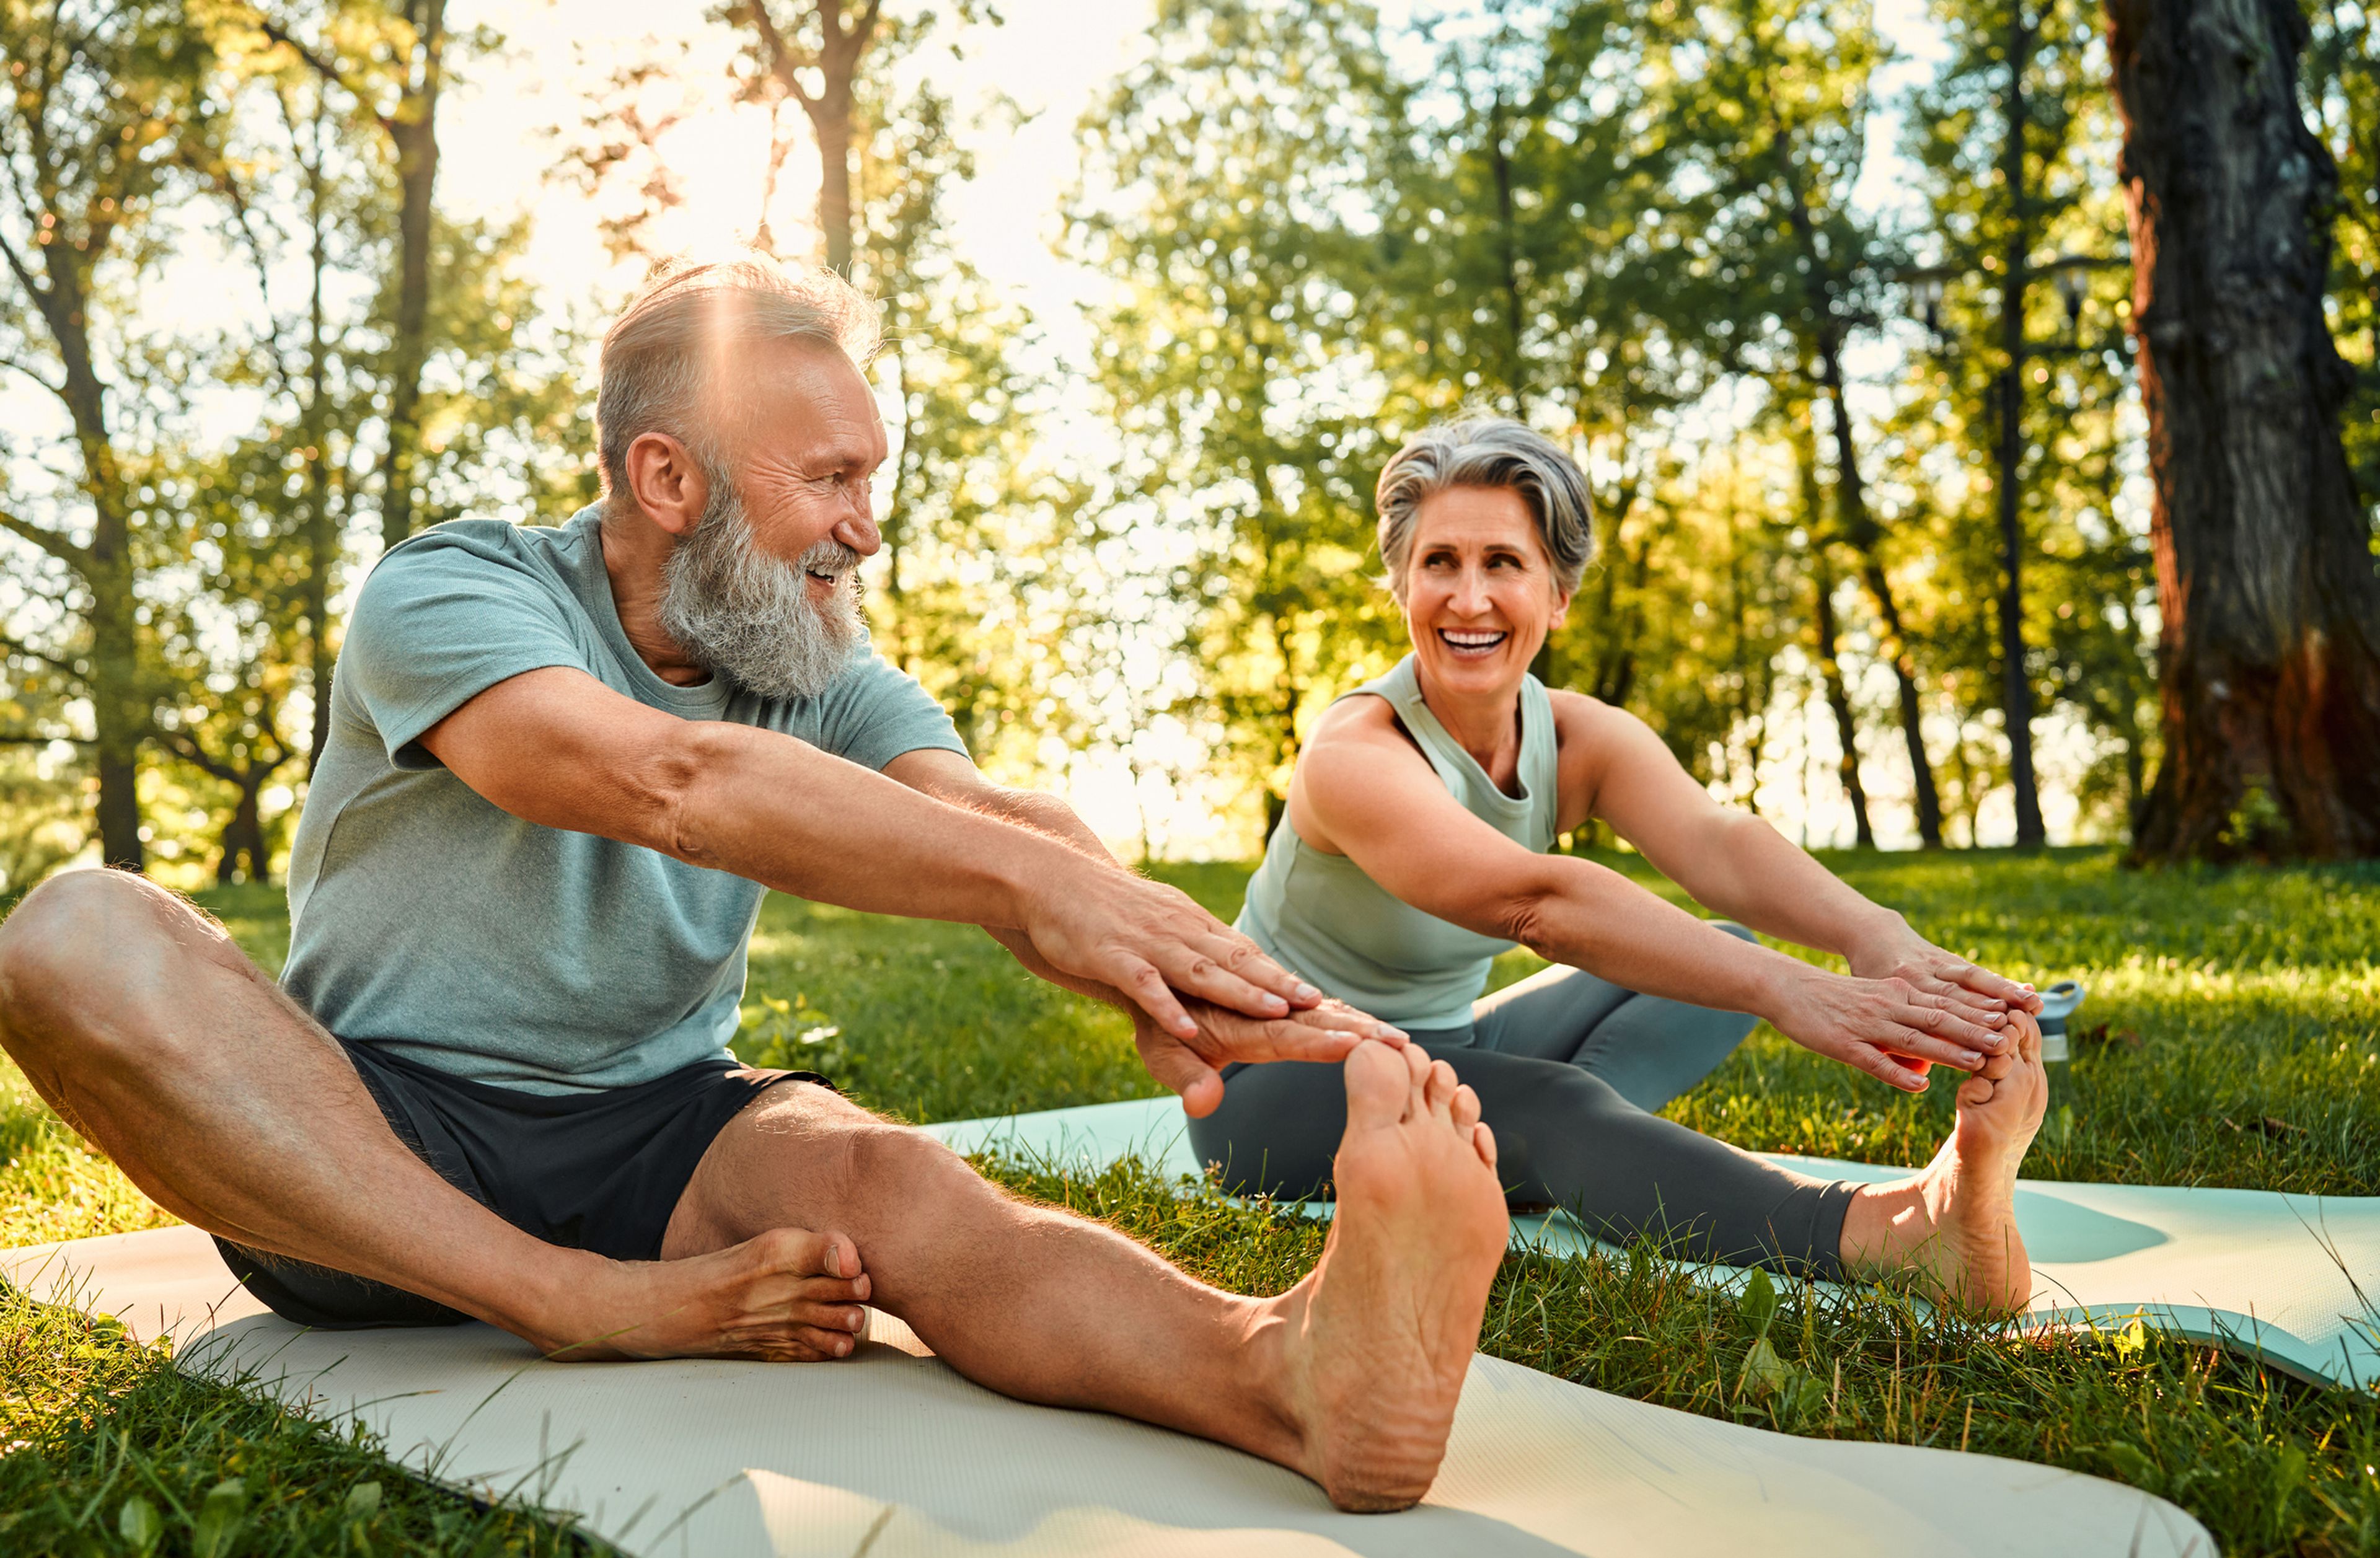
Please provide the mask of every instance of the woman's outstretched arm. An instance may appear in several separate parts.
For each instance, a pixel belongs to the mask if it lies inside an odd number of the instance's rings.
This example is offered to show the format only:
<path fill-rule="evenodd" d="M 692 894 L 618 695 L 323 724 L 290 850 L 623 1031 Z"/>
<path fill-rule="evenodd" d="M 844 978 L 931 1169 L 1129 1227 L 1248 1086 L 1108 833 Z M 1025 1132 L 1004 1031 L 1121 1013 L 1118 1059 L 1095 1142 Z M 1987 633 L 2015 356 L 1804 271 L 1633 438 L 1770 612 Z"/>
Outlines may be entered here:
<path fill-rule="evenodd" d="M 1912 1092 L 1925 1089 L 1923 1060 L 1972 1071 L 2004 1046 L 2005 1014 L 1981 1011 L 1900 979 L 1846 978 L 1730 936 L 1602 866 L 1582 858 L 1535 854 L 1482 822 L 1455 801 L 1375 700 L 1352 700 L 1327 717 L 1300 760 L 1293 788 L 1292 821 L 1308 846 L 1347 856 L 1386 891 L 1423 910 L 1482 934 L 1520 942 L 1548 959 L 1580 967 L 1634 991 L 1764 1016 L 1792 1040 Z"/>
<path fill-rule="evenodd" d="M 1558 724 L 1563 732 L 1563 800 L 1603 819 L 1695 900 L 1754 929 L 1791 942 L 1843 955 L 1855 974 L 1871 979 L 1901 978 L 1922 992 L 1949 995 L 1985 1012 L 2015 1005 L 2037 1011 L 2040 1002 L 2032 990 L 1931 943 L 1912 930 L 1900 913 L 1866 899 L 1755 814 L 1718 803 L 1687 773 L 1651 729 L 1633 715 L 1577 694 L 1554 694 Z"/>

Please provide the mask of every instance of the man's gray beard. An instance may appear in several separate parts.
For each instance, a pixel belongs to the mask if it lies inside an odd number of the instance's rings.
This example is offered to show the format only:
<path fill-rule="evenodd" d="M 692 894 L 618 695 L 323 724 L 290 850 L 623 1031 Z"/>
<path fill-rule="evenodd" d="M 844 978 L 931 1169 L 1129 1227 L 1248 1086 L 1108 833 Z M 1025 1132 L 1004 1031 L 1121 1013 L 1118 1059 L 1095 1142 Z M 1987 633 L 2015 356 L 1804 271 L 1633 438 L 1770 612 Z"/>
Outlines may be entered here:
<path fill-rule="evenodd" d="M 758 548 L 739 496 L 726 481 L 713 481 L 711 500 L 693 532 L 676 544 L 666 560 L 659 621 L 673 639 L 696 663 L 757 695 L 778 699 L 816 696 L 840 673 L 865 635 L 856 575 L 857 553 L 829 536 L 821 539 L 795 564 L 786 564 Z M 843 581 L 823 609 L 811 599 L 808 567 L 832 572 Z"/>

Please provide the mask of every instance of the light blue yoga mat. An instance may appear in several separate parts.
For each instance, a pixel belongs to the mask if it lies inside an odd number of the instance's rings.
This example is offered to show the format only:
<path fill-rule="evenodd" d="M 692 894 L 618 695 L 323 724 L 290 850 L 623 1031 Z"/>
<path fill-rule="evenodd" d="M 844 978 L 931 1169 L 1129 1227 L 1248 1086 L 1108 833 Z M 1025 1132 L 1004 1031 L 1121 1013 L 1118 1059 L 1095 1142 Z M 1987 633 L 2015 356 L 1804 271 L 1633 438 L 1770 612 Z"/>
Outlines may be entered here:
<path fill-rule="evenodd" d="M 2136 1319 L 2183 1338 L 2239 1348 L 2300 1378 L 2334 1387 L 2380 1388 L 2380 1198 L 2314 1197 L 2236 1189 L 2141 1187 L 2019 1180 L 2016 1215 L 2034 1264 L 2036 1290 L 2032 1308 L 2014 1323 L 2028 1328 L 2090 1325 L 2119 1330 Z M 1135 1155 L 1168 1175 L 1201 1175 L 1177 1101 L 1160 1098 L 930 1126 L 927 1129 L 963 1152 L 1003 1152 L 1095 1168 Z M 1513 1244 L 1560 1255 L 1603 1248 L 1567 1214 L 1514 1219 Z M 1815 1175 L 1863 1182 L 1905 1178 L 1908 1169 L 1770 1154 L 1771 1161 Z M 1706 1267 L 1716 1281 L 1733 1280 L 1732 1268 Z"/>

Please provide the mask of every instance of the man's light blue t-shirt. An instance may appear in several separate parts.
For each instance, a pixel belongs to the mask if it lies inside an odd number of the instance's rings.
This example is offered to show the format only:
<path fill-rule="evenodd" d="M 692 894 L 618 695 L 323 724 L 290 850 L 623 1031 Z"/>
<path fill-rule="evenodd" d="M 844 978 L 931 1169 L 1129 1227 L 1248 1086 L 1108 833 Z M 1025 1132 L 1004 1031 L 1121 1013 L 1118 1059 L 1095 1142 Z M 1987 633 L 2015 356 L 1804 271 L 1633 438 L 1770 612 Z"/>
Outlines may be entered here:
<path fill-rule="evenodd" d="M 689 720 L 722 720 L 776 730 L 871 770 L 920 748 L 965 751 L 944 711 L 912 679 L 865 650 L 817 698 L 764 700 L 719 679 L 682 688 L 659 679 L 627 642 L 601 557 L 599 510 L 589 507 L 561 528 L 519 528 L 492 519 L 452 521 L 407 541 L 374 566 L 355 607 L 333 685 L 331 731 L 297 830 L 288 880 L 293 934 L 283 984 L 331 1032 L 468 1078 L 545 1093 L 633 1085 L 720 1053 L 737 1027 L 747 943 L 765 890 L 750 881 L 610 839 L 528 823 L 483 800 L 418 744 L 419 736 L 480 692 L 524 672 L 558 665 L 583 671 L 638 701 Z"/>

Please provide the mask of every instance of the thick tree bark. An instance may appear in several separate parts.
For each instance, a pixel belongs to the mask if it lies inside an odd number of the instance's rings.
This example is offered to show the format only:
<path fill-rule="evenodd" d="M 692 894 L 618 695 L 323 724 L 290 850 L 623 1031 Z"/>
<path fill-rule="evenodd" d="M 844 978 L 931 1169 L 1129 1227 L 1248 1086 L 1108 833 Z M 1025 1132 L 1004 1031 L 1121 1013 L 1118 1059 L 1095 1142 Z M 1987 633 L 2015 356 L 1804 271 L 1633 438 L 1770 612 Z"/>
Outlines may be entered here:
<path fill-rule="evenodd" d="M 438 153 L 436 114 L 443 79 L 445 0 L 407 0 L 403 15 L 414 30 L 413 57 L 406 62 L 405 85 L 395 110 L 382 121 L 395 146 L 401 196 L 399 209 L 399 284 L 391 376 L 387 444 L 382 464 L 382 542 L 392 547 L 407 537 L 414 528 L 414 494 L 419 449 L 421 381 L 427 356 L 430 268 Z"/>
<path fill-rule="evenodd" d="M 2252 852 L 2331 858 L 2380 856 L 2380 579 L 2375 579 L 2370 519 L 2354 489 L 2338 428 L 2352 373 L 2337 353 L 2323 315 L 2336 165 L 2303 121 L 2295 72 L 2308 28 L 2293 0 L 2108 0 L 2109 53 L 2126 131 L 2121 160 L 2135 267 L 2134 319 L 2155 487 L 2152 529 L 2160 598 L 2164 753 L 2135 837 L 2139 856 L 2174 860 Z"/>
<path fill-rule="evenodd" d="M 2032 734 L 2033 700 L 2022 627 L 2022 564 L 2024 548 L 2021 501 L 2023 431 L 2026 295 L 2031 274 L 2032 214 L 2026 178 L 2026 128 L 2029 117 L 2023 83 L 2030 40 L 2021 3 L 2010 11 L 2001 175 L 2010 207 L 2010 224 L 2003 259 L 1999 321 L 2006 363 L 2001 380 L 1998 507 L 2003 566 L 1998 624 L 2003 676 L 2003 714 L 2010 747 L 2017 846 L 2036 847 L 2046 843 L 2035 777 Z"/>

